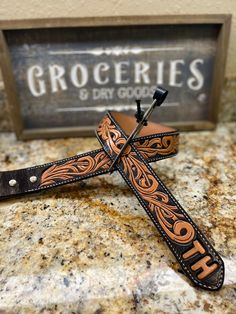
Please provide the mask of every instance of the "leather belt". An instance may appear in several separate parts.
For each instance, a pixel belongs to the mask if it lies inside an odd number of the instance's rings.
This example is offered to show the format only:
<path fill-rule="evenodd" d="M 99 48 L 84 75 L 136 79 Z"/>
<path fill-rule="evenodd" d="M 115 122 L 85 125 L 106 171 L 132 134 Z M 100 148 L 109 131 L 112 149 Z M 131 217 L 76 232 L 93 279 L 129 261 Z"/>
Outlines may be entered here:
<path fill-rule="evenodd" d="M 219 255 L 196 225 L 153 170 L 149 164 L 150 162 L 174 156 L 178 149 L 178 131 L 172 128 L 149 122 L 147 126 L 142 129 L 138 137 L 132 141 L 116 164 L 114 170 L 118 170 L 121 175 L 135 195 L 146 212 L 179 262 L 185 274 L 195 285 L 208 290 L 217 290 L 222 286 L 224 278 L 224 264 Z M 19 170 L 0 172 L 0 198 L 8 198 L 18 195 L 34 192 L 85 179 L 94 176 L 108 173 L 112 161 L 116 158 L 130 133 L 137 124 L 135 118 L 116 112 L 107 112 L 97 129 L 96 135 L 103 148 L 83 154 L 46 164 Z"/>

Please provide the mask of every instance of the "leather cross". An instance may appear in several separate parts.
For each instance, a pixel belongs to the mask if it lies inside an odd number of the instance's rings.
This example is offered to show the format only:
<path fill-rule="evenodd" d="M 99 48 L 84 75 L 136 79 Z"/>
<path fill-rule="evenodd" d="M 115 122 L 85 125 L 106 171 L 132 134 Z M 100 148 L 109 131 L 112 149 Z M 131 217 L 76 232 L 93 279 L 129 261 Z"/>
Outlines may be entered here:
<path fill-rule="evenodd" d="M 178 150 L 178 142 L 179 134 L 177 129 L 150 122 L 140 132 L 138 136 L 132 140 L 114 166 L 113 170 L 118 171 L 134 194 L 156 227 L 181 266 L 185 274 L 195 285 L 208 290 L 219 290 L 224 282 L 224 265 L 222 259 L 187 213 L 167 188 L 149 164 L 154 161 L 175 156 Z M 118 155 L 130 134 L 137 125 L 136 118 L 117 112 L 107 112 L 95 132 L 102 148 L 61 160 L 33 167 L 11 171 L 0 172 L 0 199 L 10 198 L 15 196 L 39 191 L 65 184 L 108 173 L 111 165 Z"/>

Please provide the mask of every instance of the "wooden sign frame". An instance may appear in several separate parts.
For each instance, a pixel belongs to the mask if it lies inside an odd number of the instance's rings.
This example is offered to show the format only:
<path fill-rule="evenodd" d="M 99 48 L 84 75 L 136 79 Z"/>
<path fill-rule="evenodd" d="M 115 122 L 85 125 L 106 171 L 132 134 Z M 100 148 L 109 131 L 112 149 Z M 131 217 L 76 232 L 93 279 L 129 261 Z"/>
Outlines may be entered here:
<path fill-rule="evenodd" d="M 210 107 L 208 120 L 204 121 L 177 123 L 171 124 L 184 130 L 209 129 L 213 129 L 217 122 L 219 103 L 224 77 L 224 73 L 229 37 L 231 21 L 231 15 L 185 15 L 157 16 L 107 17 L 85 18 L 67 18 L 45 19 L 5 21 L 0 21 L 0 65 L 2 70 L 4 83 L 7 96 L 9 109 L 13 123 L 14 129 L 18 139 L 46 138 L 72 136 L 87 136 L 93 134 L 94 126 L 82 127 L 68 127 L 41 129 L 24 129 L 20 111 L 20 104 L 12 69 L 8 47 L 5 36 L 5 30 L 49 28 L 72 27 L 86 27 L 107 26 L 140 25 L 157 25 L 200 24 L 216 24 L 220 26 L 220 30 L 216 45 L 216 54 L 213 75 L 213 82 L 209 105 Z"/>

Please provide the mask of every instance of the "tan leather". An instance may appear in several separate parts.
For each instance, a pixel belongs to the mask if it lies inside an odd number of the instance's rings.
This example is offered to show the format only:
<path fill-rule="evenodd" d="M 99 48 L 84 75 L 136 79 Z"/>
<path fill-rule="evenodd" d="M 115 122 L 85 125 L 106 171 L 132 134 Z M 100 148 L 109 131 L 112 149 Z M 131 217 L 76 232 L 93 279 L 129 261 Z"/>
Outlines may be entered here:
<path fill-rule="evenodd" d="M 134 117 L 126 115 L 122 113 L 114 111 L 112 111 L 111 114 L 117 122 L 125 132 L 128 135 L 132 132 L 137 125 L 136 119 Z M 176 129 L 172 128 L 171 127 L 159 124 L 149 121 L 147 126 L 143 127 L 140 133 L 139 132 L 139 136 L 148 136 L 154 134 L 172 132 L 176 132 Z"/>

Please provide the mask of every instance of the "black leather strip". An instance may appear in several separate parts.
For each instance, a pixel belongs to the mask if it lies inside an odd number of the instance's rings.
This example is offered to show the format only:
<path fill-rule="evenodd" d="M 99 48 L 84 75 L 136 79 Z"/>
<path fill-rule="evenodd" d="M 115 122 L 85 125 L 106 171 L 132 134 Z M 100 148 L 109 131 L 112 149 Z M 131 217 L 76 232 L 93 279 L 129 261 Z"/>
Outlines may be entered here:
<path fill-rule="evenodd" d="M 133 144 L 130 144 L 116 165 L 118 170 L 141 204 L 166 242 L 180 264 L 187 277 L 196 285 L 202 288 L 210 290 L 218 290 L 222 286 L 224 279 L 224 265 L 222 260 L 219 255 L 196 225 L 160 179 Z M 122 146 L 126 142 L 127 136 L 117 121 L 118 114 L 116 112 L 116 120 L 110 112 L 102 121 L 97 130 L 97 136 L 102 146 L 110 158 L 114 160 L 119 153 Z"/>
<path fill-rule="evenodd" d="M 96 150 L 64 159 L 45 164 L 17 170 L 0 172 L 0 199 L 8 198 L 23 194 L 35 192 L 54 187 L 86 179 L 87 178 L 107 173 L 111 162 L 109 157 L 105 153 L 102 148 Z M 139 150 L 145 159 L 149 162 L 157 161 L 161 159 L 173 157 L 177 153 L 178 147 L 178 132 L 176 130 L 162 133 L 159 132 L 152 134 L 139 137 L 134 140 L 134 144 Z M 15 185 L 11 186 L 9 184 L 11 180 L 15 180 Z M 157 130 L 161 129 L 161 125 L 157 125 Z M 30 181 L 32 177 L 37 180 L 32 182 Z"/>

